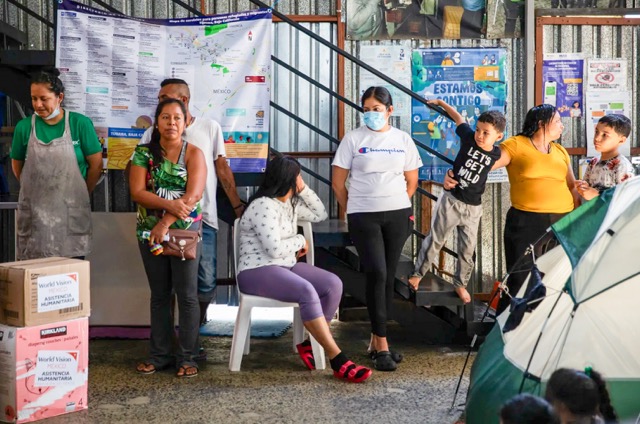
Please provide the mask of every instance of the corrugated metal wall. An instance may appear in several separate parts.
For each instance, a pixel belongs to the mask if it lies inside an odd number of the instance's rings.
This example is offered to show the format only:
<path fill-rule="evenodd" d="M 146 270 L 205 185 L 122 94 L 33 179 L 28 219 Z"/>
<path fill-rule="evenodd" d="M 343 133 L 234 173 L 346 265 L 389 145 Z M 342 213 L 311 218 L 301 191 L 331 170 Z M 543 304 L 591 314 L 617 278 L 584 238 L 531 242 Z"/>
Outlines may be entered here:
<path fill-rule="evenodd" d="M 583 52 L 589 57 L 613 58 L 622 57 L 629 61 L 628 84 L 633 89 L 634 121 L 632 146 L 639 146 L 638 108 L 640 93 L 637 89 L 640 60 L 638 53 L 639 27 L 587 26 L 547 26 L 544 31 L 544 52 Z M 337 134 L 337 103 L 330 96 L 273 63 L 273 101 L 333 135 Z M 438 40 L 426 41 L 409 40 L 376 42 L 372 44 L 396 44 L 411 48 L 424 48 L 505 47 L 508 52 L 508 70 L 509 94 L 507 109 L 508 133 L 513 134 L 518 132 L 526 112 L 523 75 L 525 59 L 522 39 L 498 40 Z M 502 276 L 504 272 L 502 233 L 506 211 L 510 205 L 508 183 L 489 185 L 483 200 L 484 212 L 477 254 L 478 275 L 486 291 L 494 278 Z M 334 89 L 337 85 L 336 57 L 330 50 L 293 29 L 287 23 L 274 24 L 273 51 L 277 57 Z M 330 142 L 275 110 L 272 110 L 272 146 L 281 151 L 323 151 L 336 149 Z M 28 33 L 31 49 L 49 49 L 53 47 L 53 31 L 4 0 L 0 0 L 0 19 Z M 106 2 L 124 13 L 139 17 L 160 18 L 192 16 L 185 9 L 169 0 L 111 0 Z M 105 210 L 107 203 L 112 211 L 130 210 L 125 181 L 120 174 L 111 172 L 108 193 L 104 188 L 93 197 L 97 210 Z M 266 1 L 284 14 L 305 15 L 336 15 L 335 1 L 326 0 L 298 1 L 294 0 Z M 207 14 L 227 13 L 256 8 L 249 0 L 207 0 L 204 7 Z M 561 143 L 567 147 L 586 147 L 584 127 L 579 121 L 566 119 L 566 130 Z M 358 69 L 347 60 L 345 72 L 346 97 L 358 102 Z M 336 24 L 321 23 L 304 26 L 336 44 Z M 26 6 L 53 21 L 52 1 L 24 0 Z M 330 159 L 304 159 L 302 163 L 326 178 L 330 175 Z M 347 108 L 344 129 L 349 130 L 360 124 L 358 115 Z M 312 186 L 328 204 L 331 191 L 326 185 L 316 182 Z M 357 56 L 360 46 L 373 43 L 346 41 L 346 50 Z M 396 118 L 395 126 L 410 132 L 410 123 Z M 415 239 L 407 247 L 409 251 L 417 251 L 419 240 Z M 185 1 L 199 11 L 202 3 L 197 0 Z M 627 1 L 627 7 L 637 6 L 638 1 Z M 94 1 L 81 2 L 100 9 Z"/>
<path fill-rule="evenodd" d="M 0 20 L 28 33 L 31 50 L 45 50 L 52 49 L 54 45 L 53 31 L 33 17 L 15 7 L 5 0 L 0 0 Z M 105 3 L 127 15 L 143 18 L 156 18 L 160 19 L 189 17 L 193 15 L 183 7 L 170 0 L 104 0 Z M 325 0 L 266 0 L 265 3 L 271 5 L 275 4 L 278 11 L 288 15 L 336 15 L 335 1 Z M 204 0 L 204 10 L 206 14 L 221 14 L 247 10 L 257 8 L 248 0 Z M 53 10 L 54 0 L 23 0 L 19 2 L 50 21 L 54 21 Z M 201 11 L 201 0 L 184 0 L 182 1 L 197 10 Z M 88 0 L 75 0 L 78 2 L 99 9 L 103 9 L 98 3 Z"/>

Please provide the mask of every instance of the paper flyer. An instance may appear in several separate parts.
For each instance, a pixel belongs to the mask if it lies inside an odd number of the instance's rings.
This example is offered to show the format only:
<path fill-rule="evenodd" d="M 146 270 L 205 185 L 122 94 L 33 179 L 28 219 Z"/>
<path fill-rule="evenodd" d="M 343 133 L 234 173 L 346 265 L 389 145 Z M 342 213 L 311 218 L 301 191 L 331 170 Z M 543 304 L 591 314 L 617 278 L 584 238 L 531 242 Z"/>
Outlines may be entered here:
<path fill-rule="evenodd" d="M 542 75 L 542 79 L 543 103 L 555 106 L 562 117 L 580 118 L 584 114 L 583 95 L 584 69 L 584 57 L 582 54 L 570 53 L 546 53 L 543 58 Z"/>
<path fill-rule="evenodd" d="M 411 85 L 411 49 L 403 46 L 392 46 L 371 45 L 360 47 L 359 59 L 363 61 L 382 73 L 392 78 L 409 89 Z M 380 79 L 364 69 L 360 70 L 360 98 L 366 89 L 372 86 L 382 86 L 388 89 L 392 97 L 394 110 L 392 116 L 409 117 L 410 111 L 410 97 L 391 85 Z"/>
<path fill-rule="evenodd" d="M 586 94 L 586 102 L 587 106 L 586 113 L 587 157 L 599 156 L 599 154 L 595 149 L 593 142 L 595 127 L 599 119 L 608 114 L 622 114 L 628 117 L 633 122 L 632 112 L 631 95 L 630 91 L 619 92 L 603 91 L 588 91 Z M 624 144 L 621 145 L 619 150 L 622 155 L 630 157 L 631 136 L 629 136 Z"/>
<path fill-rule="evenodd" d="M 624 59 L 589 59 L 587 66 L 587 91 L 593 91 L 606 90 L 625 91 L 627 88 L 627 61 Z"/>

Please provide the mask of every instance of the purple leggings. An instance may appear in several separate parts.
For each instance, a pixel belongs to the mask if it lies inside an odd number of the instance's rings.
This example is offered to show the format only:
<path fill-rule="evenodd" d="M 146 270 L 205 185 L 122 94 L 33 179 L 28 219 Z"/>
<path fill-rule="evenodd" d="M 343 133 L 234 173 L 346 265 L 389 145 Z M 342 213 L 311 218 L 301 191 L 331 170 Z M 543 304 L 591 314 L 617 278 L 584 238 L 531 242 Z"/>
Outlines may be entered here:
<path fill-rule="evenodd" d="M 342 294 L 342 283 L 338 276 L 325 270 L 300 262 L 289 269 L 279 266 L 272 265 L 241 271 L 237 276 L 237 282 L 242 293 L 260 296 L 287 302 L 295 302 L 299 304 L 302 321 L 306 322 L 324 316 L 327 321 L 331 320 L 337 310 Z"/>

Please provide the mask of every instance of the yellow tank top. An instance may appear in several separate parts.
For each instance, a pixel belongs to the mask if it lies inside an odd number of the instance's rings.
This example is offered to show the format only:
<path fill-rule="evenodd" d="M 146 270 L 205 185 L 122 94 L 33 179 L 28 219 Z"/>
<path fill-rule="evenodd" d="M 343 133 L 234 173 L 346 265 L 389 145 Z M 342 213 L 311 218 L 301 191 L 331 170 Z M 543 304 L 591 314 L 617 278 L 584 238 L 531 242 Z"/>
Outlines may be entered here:
<path fill-rule="evenodd" d="M 523 211 L 543 213 L 566 213 L 572 211 L 574 207 L 573 197 L 567 185 L 566 178 L 570 161 L 567 151 L 557 143 L 551 143 L 551 148 L 549 154 L 544 154 L 536 149 L 529 138 L 525 136 L 513 136 L 503 142 L 500 146 L 507 151 L 511 158 L 510 164 L 506 167 L 510 183 L 510 193 L 512 206 Z"/>

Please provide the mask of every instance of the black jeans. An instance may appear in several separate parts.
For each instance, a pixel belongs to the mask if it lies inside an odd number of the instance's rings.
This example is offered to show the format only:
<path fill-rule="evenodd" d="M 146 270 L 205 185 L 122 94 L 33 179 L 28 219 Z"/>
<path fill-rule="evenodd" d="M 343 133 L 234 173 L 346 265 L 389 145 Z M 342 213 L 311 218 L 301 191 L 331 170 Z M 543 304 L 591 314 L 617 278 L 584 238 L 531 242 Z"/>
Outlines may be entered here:
<path fill-rule="evenodd" d="M 156 256 L 151 253 L 147 242 L 138 244 L 151 292 L 150 305 L 150 323 L 151 327 L 150 348 L 150 358 L 149 362 L 159 369 L 167 366 L 173 362 L 172 351 L 174 336 L 173 314 L 171 310 L 171 300 L 174 291 L 177 296 L 179 311 L 179 329 L 176 361 L 178 366 L 186 365 L 197 366 L 193 358 L 194 353 L 198 348 L 199 321 L 198 284 L 198 265 L 201 252 L 202 242 L 198 243 L 196 259 L 183 261 L 177 257 L 160 255 Z"/>
<path fill-rule="evenodd" d="M 411 208 L 397 210 L 365 213 L 353 213 L 348 215 L 349 233 L 352 241 L 357 250 L 360 260 L 362 269 L 366 275 L 366 302 L 372 328 L 372 333 L 381 337 L 387 337 L 387 322 L 388 316 L 391 311 L 394 289 L 394 281 L 397 267 L 404 244 L 410 234 L 413 227 L 412 212 Z"/>
<path fill-rule="evenodd" d="M 507 282 L 510 294 L 515 297 L 527 276 L 533 264 L 532 255 L 527 255 L 518 263 L 528 247 L 545 235 L 547 229 L 566 214 L 562 214 L 527 212 L 511 207 L 507 213 L 504 232 L 504 244 L 507 272 L 510 273 Z M 534 253 L 536 258 L 540 256 L 558 244 L 551 233 L 534 245 Z M 500 300 L 497 311 L 499 314 L 509 306 L 510 298 L 505 295 Z"/>

